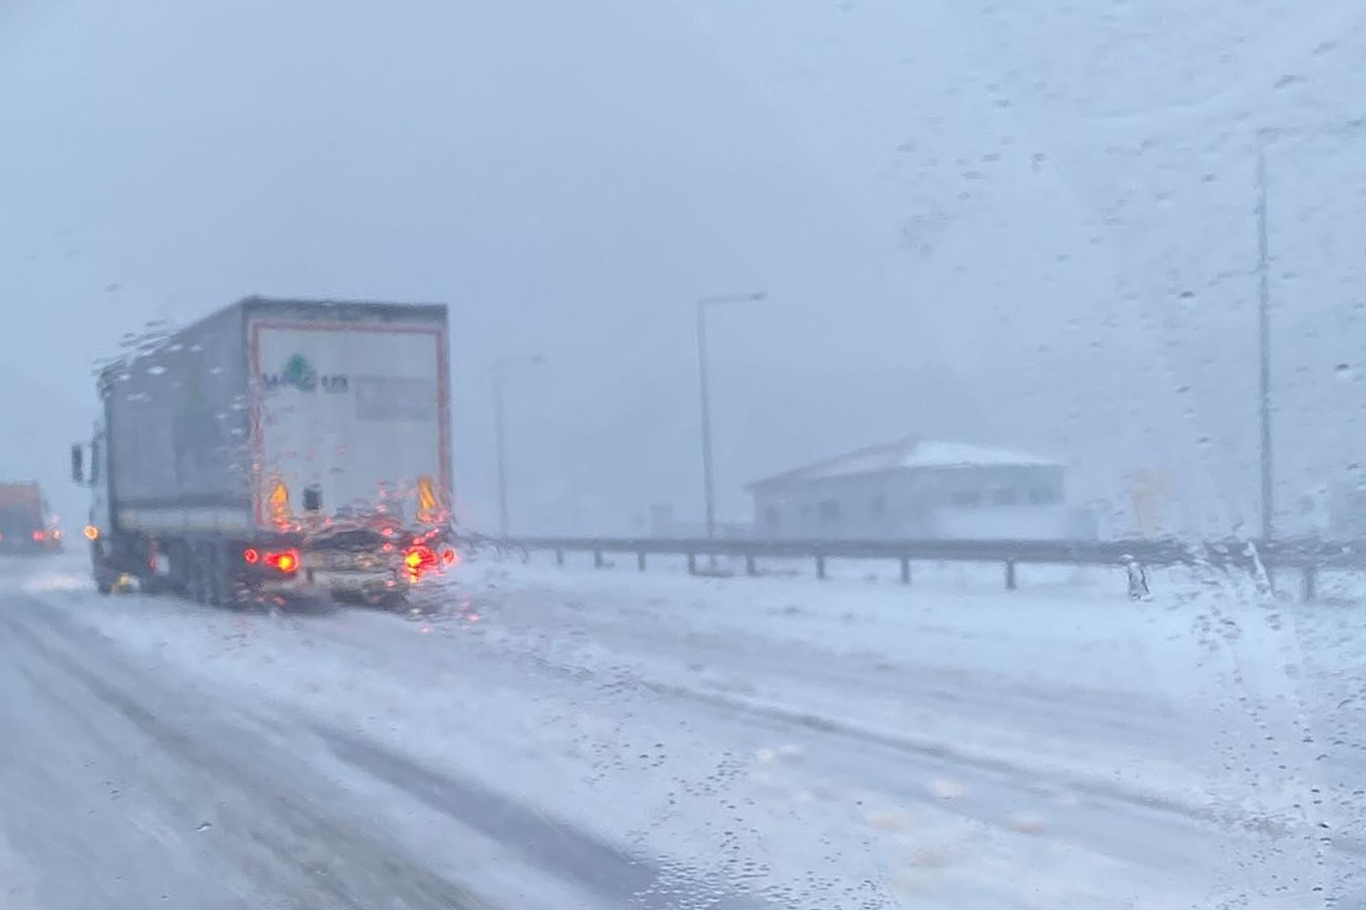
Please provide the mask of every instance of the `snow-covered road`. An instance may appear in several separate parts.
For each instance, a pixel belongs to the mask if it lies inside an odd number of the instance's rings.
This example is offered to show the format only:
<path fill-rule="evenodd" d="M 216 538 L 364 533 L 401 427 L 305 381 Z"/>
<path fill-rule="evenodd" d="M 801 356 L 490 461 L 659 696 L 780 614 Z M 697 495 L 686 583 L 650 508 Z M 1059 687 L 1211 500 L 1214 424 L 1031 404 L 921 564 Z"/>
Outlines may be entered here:
<path fill-rule="evenodd" d="M 104 643 L 40 603 L 10 594 L 0 601 L 0 725 L 7 743 L 0 755 L 0 893 L 7 908 L 256 907 L 330 906 L 477 907 L 482 905 L 431 867 L 406 855 L 365 819 L 364 807 L 326 776 L 305 740 L 267 706 L 240 710 L 221 699 L 180 686 L 126 662 Z"/>
<path fill-rule="evenodd" d="M 166 896 L 187 906 L 528 907 L 1065 907 L 1318 907 L 1325 896 L 1360 897 L 1349 875 L 1364 864 L 1354 797 L 1361 740 L 1336 718 L 1361 689 L 1340 658 L 1363 627 L 1338 613 L 1284 615 L 1241 592 L 1193 588 L 1133 606 L 1111 587 L 1077 584 L 1011 593 L 781 579 L 710 580 L 478 561 L 426 593 L 426 613 L 403 617 L 358 610 L 284 617 L 214 611 L 167 598 L 93 596 L 77 558 L 0 566 L 0 725 L 13 747 L 0 758 L 0 876 L 14 908 L 145 907 Z"/>

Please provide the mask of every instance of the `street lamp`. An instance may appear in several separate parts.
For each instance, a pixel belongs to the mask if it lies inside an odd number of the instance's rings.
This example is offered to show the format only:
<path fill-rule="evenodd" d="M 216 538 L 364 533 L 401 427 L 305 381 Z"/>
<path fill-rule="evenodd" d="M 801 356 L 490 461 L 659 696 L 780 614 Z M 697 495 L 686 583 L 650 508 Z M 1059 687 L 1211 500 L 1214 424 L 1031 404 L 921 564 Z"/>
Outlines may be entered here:
<path fill-rule="evenodd" d="M 1258 191 L 1257 214 L 1258 257 L 1259 412 L 1260 422 L 1260 463 L 1261 531 L 1263 546 L 1270 545 L 1274 529 L 1273 464 L 1270 401 L 1271 376 L 1270 369 L 1270 322 L 1269 247 L 1267 213 L 1266 146 L 1275 134 L 1265 128 L 1257 133 L 1257 151 L 1256 176 Z"/>
<path fill-rule="evenodd" d="M 493 365 L 493 389 L 497 462 L 499 520 L 499 539 L 506 539 L 509 534 L 509 517 L 507 487 L 506 452 L 504 405 L 504 389 L 509 369 L 521 366 L 539 366 L 545 361 L 542 355 L 506 357 L 496 359 Z"/>
<path fill-rule="evenodd" d="M 1272 143 L 1287 136 L 1343 136 L 1361 133 L 1366 127 L 1366 117 L 1358 117 L 1336 125 L 1315 127 L 1263 127 L 1256 132 L 1256 160 L 1258 267 L 1259 390 L 1262 538 L 1269 542 L 1274 531 L 1273 457 L 1270 401 L 1271 383 L 1270 316 L 1270 257 L 1268 231 L 1267 150 Z"/>
<path fill-rule="evenodd" d="M 1258 278 L 1259 391 L 1260 449 L 1261 534 L 1264 542 L 1271 541 L 1274 529 L 1273 447 L 1270 402 L 1271 382 L 1270 290 L 1267 184 L 1267 148 L 1275 141 L 1286 136 L 1305 135 L 1335 136 L 1360 133 L 1366 126 L 1366 118 L 1355 118 L 1342 124 L 1324 127 L 1263 127 L 1256 132 L 1256 151 Z"/>
<path fill-rule="evenodd" d="M 715 514 L 714 481 L 711 435 L 710 402 L 707 351 L 706 320 L 705 316 L 708 309 L 714 306 L 762 301 L 766 296 L 765 292 L 758 291 L 747 295 L 724 295 L 704 297 L 697 301 L 697 336 L 700 388 L 701 424 L 701 436 L 705 508 L 705 521 L 706 537 L 712 540 L 715 536 Z"/>

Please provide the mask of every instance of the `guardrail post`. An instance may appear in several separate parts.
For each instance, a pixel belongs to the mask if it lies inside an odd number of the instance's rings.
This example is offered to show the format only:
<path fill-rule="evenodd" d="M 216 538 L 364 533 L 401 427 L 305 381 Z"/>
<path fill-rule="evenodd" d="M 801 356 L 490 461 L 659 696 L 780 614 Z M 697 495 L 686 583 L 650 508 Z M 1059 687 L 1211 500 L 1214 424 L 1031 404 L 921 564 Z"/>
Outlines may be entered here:
<path fill-rule="evenodd" d="M 818 579 L 823 580 L 826 578 L 826 559 L 824 554 L 817 553 L 815 557 L 816 574 Z"/>
<path fill-rule="evenodd" d="M 1311 564 L 1304 567 L 1302 571 L 1302 599 L 1304 603 L 1312 603 L 1316 600 L 1317 590 L 1317 570 L 1315 566 Z"/>
<path fill-rule="evenodd" d="M 911 560 L 907 555 L 900 557 L 900 583 L 908 586 L 911 582 Z"/>
<path fill-rule="evenodd" d="M 1017 586 L 1016 563 L 1014 560 L 1007 560 L 1005 564 L 1005 586 L 1007 590 L 1016 590 Z"/>
<path fill-rule="evenodd" d="M 603 568 L 604 564 L 603 553 L 601 549 L 594 549 L 594 564 L 595 568 Z"/>
<path fill-rule="evenodd" d="M 644 572 L 646 568 L 646 555 L 644 551 L 637 551 L 637 563 L 639 571 Z"/>
<path fill-rule="evenodd" d="M 565 563 L 565 558 L 564 549 L 557 547 L 555 551 L 556 564 L 562 567 Z"/>
<path fill-rule="evenodd" d="M 757 570 L 755 557 L 751 554 L 746 554 L 745 558 L 746 562 L 746 572 L 747 576 L 753 577 L 757 575 Z"/>
<path fill-rule="evenodd" d="M 691 575 L 697 575 L 697 570 L 696 553 L 691 551 L 687 553 L 687 561 L 688 573 Z"/>

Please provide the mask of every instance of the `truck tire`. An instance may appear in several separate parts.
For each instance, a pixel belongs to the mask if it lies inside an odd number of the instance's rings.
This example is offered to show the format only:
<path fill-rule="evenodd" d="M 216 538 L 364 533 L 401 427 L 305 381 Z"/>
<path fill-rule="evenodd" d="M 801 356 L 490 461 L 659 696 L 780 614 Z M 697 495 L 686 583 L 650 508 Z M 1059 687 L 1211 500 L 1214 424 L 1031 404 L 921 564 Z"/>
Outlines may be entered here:
<path fill-rule="evenodd" d="M 228 605 L 230 601 L 226 562 L 222 546 L 216 545 L 208 546 L 206 554 L 208 601 L 212 606 L 220 608 Z"/>
<path fill-rule="evenodd" d="M 96 544 L 92 542 L 91 551 L 92 575 L 97 592 L 102 595 L 111 595 L 113 588 L 113 583 L 110 579 L 110 573 L 105 569 L 99 548 Z"/>
<path fill-rule="evenodd" d="M 398 592 L 389 592 L 381 596 L 377 605 L 382 609 L 388 611 L 398 612 L 407 610 L 409 603 L 408 596 L 406 591 L 400 591 Z"/>
<path fill-rule="evenodd" d="M 202 546 L 188 548 L 189 558 L 188 568 L 190 595 L 193 601 L 200 604 L 207 604 L 210 598 L 209 555 Z"/>

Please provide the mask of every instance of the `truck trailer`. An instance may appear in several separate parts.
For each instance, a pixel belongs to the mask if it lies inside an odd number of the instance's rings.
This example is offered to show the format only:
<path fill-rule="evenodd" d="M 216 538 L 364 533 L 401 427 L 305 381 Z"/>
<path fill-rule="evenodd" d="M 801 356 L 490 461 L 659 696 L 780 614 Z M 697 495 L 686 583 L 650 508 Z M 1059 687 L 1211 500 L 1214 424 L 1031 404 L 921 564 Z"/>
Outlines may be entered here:
<path fill-rule="evenodd" d="M 72 446 L 72 478 L 92 489 L 88 527 L 96 586 L 106 594 L 125 576 L 136 577 L 145 589 L 171 589 L 216 605 L 322 594 L 396 605 L 425 574 L 455 560 L 452 546 L 448 319 L 445 305 L 270 299 L 254 297 L 241 300 L 102 369 L 97 380 L 101 410 L 91 441 Z"/>
<path fill-rule="evenodd" d="M 49 510 L 40 488 L 36 482 L 0 482 L 0 552 L 15 553 L 42 553 L 60 549 L 62 532 Z"/>

